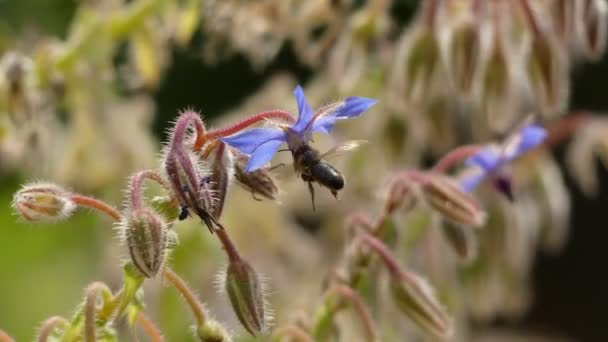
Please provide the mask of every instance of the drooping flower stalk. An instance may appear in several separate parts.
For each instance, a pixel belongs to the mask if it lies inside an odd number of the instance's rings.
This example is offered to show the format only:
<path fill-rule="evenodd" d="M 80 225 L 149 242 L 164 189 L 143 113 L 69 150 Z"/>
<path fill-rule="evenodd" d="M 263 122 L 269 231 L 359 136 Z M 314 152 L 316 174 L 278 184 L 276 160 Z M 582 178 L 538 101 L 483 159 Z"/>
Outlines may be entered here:
<path fill-rule="evenodd" d="M 7 333 L 0 329 L 0 342 L 15 342 L 15 340 L 7 334 Z"/>
<path fill-rule="evenodd" d="M 47 342 L 52 333 L 57 329 L 65 329 L 69 325 L 69 321 L 65 318 L 60 316 L 52 316 L 43 322 L 38 331 L 38 335 L 37 336 L 36 341 L 41 342 Z"/>
<path fill-rule="evenodd" d="M 122 217 L 119 211 L 114 207 L 101 200 L 89 196 L 78 194 L 71 194 L 70 199 L 75 203 L 80 206 L 90 208 L 95 210 L 106 215 L 115 221 L 119 221 Z"/>
<path fill-rule="evenodd" d="M 184 299 L 190 308 L 198 327 L 199 326 L 203 325 L 207 319 L 206 314 L 204 310 L 202 305 L 196 296 L 181 277 L 168 267 L 163 272 L 164 279 L 170 283 L 180 294 Z"/>
<path fill-rule="evenodd" d="M 139 311 L 137 315 L 137 322 L 141 325 L 142 329 L 148 336 L 151 342 L 164 342 L 165 340 L 161 332 L 157 326 L 153 323 L 151 319 L 146 316 L 142 311 Z"/>
<path fill-rule="evenodd" d="M 111 300 L 112 296 L 111 290 L 104 283 L 96 282 L 88 286 L 86 292 L 86 296 L 84 308 L 84 342 L 96 342 L 97 316 L 97 302 L 99 297 L 101 296 L 104 302 Z"/>

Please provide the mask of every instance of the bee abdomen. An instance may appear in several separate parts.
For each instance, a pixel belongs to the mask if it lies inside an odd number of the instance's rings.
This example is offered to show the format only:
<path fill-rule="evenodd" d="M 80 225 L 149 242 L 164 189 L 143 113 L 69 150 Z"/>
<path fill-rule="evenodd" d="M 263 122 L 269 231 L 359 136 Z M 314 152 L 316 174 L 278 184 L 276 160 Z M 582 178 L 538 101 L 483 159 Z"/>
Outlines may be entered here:
<path fill-rule="evenodd" d="M 316 181 L 322 185 L 327 187 L 333 190 L 341 190 L 344 186 L 344 179 L 338 170 L 328 163 L 323 160 L 311 167 L 311 173 L 313 177 Z"/>

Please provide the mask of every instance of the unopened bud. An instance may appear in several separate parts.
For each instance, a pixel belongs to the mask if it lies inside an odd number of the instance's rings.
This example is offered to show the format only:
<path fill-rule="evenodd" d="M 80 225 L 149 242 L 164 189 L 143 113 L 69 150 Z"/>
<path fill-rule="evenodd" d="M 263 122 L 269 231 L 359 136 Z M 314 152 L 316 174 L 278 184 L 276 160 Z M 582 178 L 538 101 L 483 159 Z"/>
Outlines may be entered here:
<path fill-rule="evenodd" d="M 508 54 L 501 35 L 496 34 L 494 38 L 492 50 L 489 53 L 489 57 L 485 63 L 485 67 L 481 76 L 481 86 L 480 107 L 486 118 L 487 124 L 493 129 L 499 131 L 504 131 L 513 125 L 515 118 L 511 113 L 516 112 L 510 109 L 514 102 L 513 95 L 513 78 Z"/>
<path fill-rule="evenodd" d="M 423 185 L 422 190 L 423 196 L 428 204 L 445 218 L 455 223 L 478 227 L 482 225 L 485 221 L 486 214 L 480 207 L 475 199 L 471 196 L 464 192 L 447 177 L 437 174 L 433 174 L 428 176 L 428 181 Z"/>
<path fill-rule="evenodd" d="M 29 222 L 55 222 L 69 217 L 77 207 L 75 203 L 70 198 L 70 193 L 64 189 L 56 185 L 47 183 L 33 183 L 24 186 L 14 195 L 12 205 L 15 211 L 20 217 Z"/>
<path fill-rule="evenodd" d="M 459 27 L 457 27 L 452 35 L 447 57 L 448 59 L 447 64 L 452 75 L 456 88 L 465 95 L 469 94 L 472 88 L 473 82 L 477 74 L 477 70 L 480 63 L 481 53 L 481 35 L 479 26 L 471 19 L 466 22 Z"/>
<path fill-rule="evenodd" d="M 578 10 L 580 14 L 577 24 L 578 31 L 577 38 L 585 56 L 594 60 L 598 60 L 604 53 L 606 44 L 606 37 L 608 26 L 607 22 L 608 18 L 608 6 L 605 0 L 587 0 L 577 2 Z"/>
<path fill-rule="evenodd" d="M 264 332 L 267 327 L 267 318 L 265 309 L 263 285 L 257 274 L 251 266 L 245 261 L 241 259 L 232 260 L 228 266 L 226 273 L 226 277 L 225 288 L 230 300 L 232 306 L 239 320 L 246 330 L 254 336 Z"/>
<path fill-rule="evenodd" d="M 234 174 L 238 184 L 251 193 L 255 200 L 261 200 L 255 196 L 260 196 L 272 200 L 276 200 L 279 190 L 273 177 L 269 169 L 267 168 L 261 168 L 251 172 L 246 172 L 245 169 L 247 162 L 247 157 L 241 154 L 236 159 L 234 166 Z"/>
<path fill-rule="evenodd" d="M 390 183 L 389 187 L 385 207 L 385 211 L 389 214 L 391 214 L 402 206 L 404 206 L 408 209 L 415 204 L 415 195 L 414 197 L 411 185 L 411 181 L 403 177 L 397 177 Z"/>
<path fill-rule="evenodd" d="M 428 91 L 432 84 L 433 77 L 439 66 L 440 53 L 439 44 L 435 34 L 432 30 L 420 29 L 413 34 L 407 57 L 405 62 L 405 97 L 410 101 L 416 102 L 429 95 Z"/>
<path fill-rule="evenodd" d="M 566 81 L 567 71 L 564 52 L 558 45 L 555 37 L 546 34 L 542 36 L 535 36 L 532 43 L 530 52 L 527 61 L 527 71 L 534 94 L 534 98 L 541 114 L 547 116 L 552 116 L 560 113 L 566 103 L 568 90 Z"/>
<path fill-rule="evenodd" d="M 201 342 L 228 342 L 233 341 L 231 337 L 228 333 L 223 326 L 216 321 L 212 320 L 209 320 L 204 322 L 201 326 L 197 327 L 196 331 L 197 335 Z"/>
<path fill-rule="evenodd" d="M 449 316 L 439 303 L 433 290 L 425 280 L 412 273 L 402 270 L 400 276 L 396 277 L 391 277 L 391 288 L 394 299 L 400 310 L 423 329 L 436 336 L 444 338 L 449 337 L 452 333 L 452 322 Z"/>
<path fill-rule="evenodd" d="M 448 243 L 453 249 L 463 262 L 469 262 L 475 259 L 477 254 L 477 238 L 474 231 L 462 226 L 446 220 L 442 225 L 442 229 L 445 238 Z"/>
<path fill-rule="evenodd" d="M 147 209 L 140 209 L 132 212 L 127 216 L 122 224 L 123 233 L 127 244 L 132 262 L 141 273 L 146 277 L 150 278 L 156 275 L 161 268 L 166 257 L 168 248 L 167 231 L 167 226 L 160 216 Z"/>
<path fill-rule="evenodd" d="M 210 212 L 215 219 L 219 219 L 223 210 L 226 197 L 233 173 L 233 162 L 232 153 L 222 141 L 217 146 L 211 153 L 209 160 L 211 176 L 210 174 L 208 184 L 202 184 L 202 188 L 208 187 L 212 193 L 213 199 Z"/>

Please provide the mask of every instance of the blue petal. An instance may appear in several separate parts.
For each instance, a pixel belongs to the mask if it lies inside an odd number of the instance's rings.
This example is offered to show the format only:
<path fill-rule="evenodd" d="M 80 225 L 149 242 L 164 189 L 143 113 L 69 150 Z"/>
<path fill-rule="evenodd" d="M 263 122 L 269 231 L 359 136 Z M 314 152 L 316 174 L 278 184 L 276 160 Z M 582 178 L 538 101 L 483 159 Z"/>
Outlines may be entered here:
<path fill-rule="evenodd" d="M 503 161 L 500 155 L 498 155 L 496 150 L 492 148 L 484 148 L 469 158 L 465 161 L 465 165 L 471 166 L 473 165 L 477 165 L 488 171 L 498 168 Z"/>
<path fill-rule="evenodd" d="M 489 174 L 481 168 L 476 168 L 471 170 L 471 172 L 465 174 L 463 178 L 459 180 L 459 184 L 461 189 L 465 192 L 470 193 L 474 191 L 477 187 Z"/>
<path fill-rule="evenodd" d="M 361 97 L 349 97 L 344 100 L 344 104 L 338 109 L 336 111 L 333 115 L 340 118 L 350 118 L 355 117 L 359 115 L 368 109 L 372 106 L 377 103 L 377 100 L 369 98 Z"/>
<path fill-rule="evenodd" d="M 251 155 L 245 169 L 246 172 L 251 172 L 256 170 L 262 167 L 270 161 L 280 146 L 283 142 L 282 140 L 271 140 L 259 146 L 255 150 Z"/>
<path fill-rule="evenodd" d="M 286 139 L 284 131 L 278 128 L 262 127 L 260 128 L 254 128 L 226 137 L 219 139 L 223 142 L 237 149 L 246 154 L 250 154 L 261 145 L 270 141 L 277 141 L 284 142 Z"/>
<path fill-rule="evenodd" d="M 525 127 L 521 129 L 519 133 L 521 141 L 519 143 L 516 154 L 519 155 L 526 152 L 531 149 L 536 147 L 542 143 L 546 139 L 547 135 L 547 131 L 541 126 L 532 124 Z"/>
<path fill-rule="evenodd" d="M 328 115 L 330 116 L 322 116 L 315 120 L 312 125 L 310 129 L 310 132 L 318 132 L 326 134 L 329 134 L 333 128 L 334 123 L 340 118 L 338 118 L 332 115 Z"/>
<path fill-rule="evenodd" d="M 343 101 L 343 102 L 335 111 L 319 116 L 312 124 L 310 128 L 310 132 L 318 132 L 328 134 L 331 132 L 336 121 L 340 119 L 346 119 L 358 116 L 376 103 L 376 100 L 362 97 L 349 97 Z"/>
<path fill-rule="evenodd" d="M 297 133 L 302 133 L 304 129 L 308 126 L 313 117 L 313 111 L 311 107 L 307 101 L 303 92 L 302 88 L 298 85 L 295 89 L 293 93 L 296 99 L 298 106 L 298 113 L 299 113 L 297 122 L 292 126 L 292 130 Z"/>

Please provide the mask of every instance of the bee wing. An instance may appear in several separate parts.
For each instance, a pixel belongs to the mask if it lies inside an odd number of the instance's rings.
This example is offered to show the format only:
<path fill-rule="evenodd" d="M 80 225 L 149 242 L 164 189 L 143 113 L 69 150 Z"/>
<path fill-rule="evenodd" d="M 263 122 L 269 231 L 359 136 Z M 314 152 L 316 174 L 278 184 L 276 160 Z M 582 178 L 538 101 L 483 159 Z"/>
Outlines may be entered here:
<path fill-rule="evenodd" d="M 328 159 L 344 154 L 344 153 L 354 151 L 358 149 L 363 145 L 367 144 L 369 142 L 366 140 L 351 140 L 343 143 L 334 147 L 320 155 L 320 159 Z"/>

